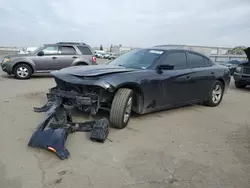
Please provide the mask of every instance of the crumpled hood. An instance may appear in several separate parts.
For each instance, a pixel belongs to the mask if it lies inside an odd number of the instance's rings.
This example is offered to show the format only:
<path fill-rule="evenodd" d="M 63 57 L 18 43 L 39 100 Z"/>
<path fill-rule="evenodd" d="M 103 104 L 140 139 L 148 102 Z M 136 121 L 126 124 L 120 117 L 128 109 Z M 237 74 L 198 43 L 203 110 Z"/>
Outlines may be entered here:
<path fill-rule="evenodd" d="M 126 68 L 124 67 L 119 66 L 101 65 L 88 65 L 86 66 L 75 66 L 64 68 L 57 72 L 58 73 L 67 74 L 77 76 L 81 76 L 85 77 L 92 76 L 99 76 L 109 74 L 127 72 L 136 71 L 137 69 Z"/>
<path fill-rule="evenodd" d="M 250 47 L 249 47 L 245 49 L 244 50 L 247 56 L 249 63 L 250 61 Z"/>

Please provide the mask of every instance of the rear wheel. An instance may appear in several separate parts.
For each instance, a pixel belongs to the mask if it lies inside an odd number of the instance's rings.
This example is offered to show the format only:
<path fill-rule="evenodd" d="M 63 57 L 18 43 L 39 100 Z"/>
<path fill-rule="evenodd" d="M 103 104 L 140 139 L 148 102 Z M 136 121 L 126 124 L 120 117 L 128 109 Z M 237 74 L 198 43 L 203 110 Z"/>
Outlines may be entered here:
<path fill-rule="evenodd" d="M 131 115 L 133 100 L 133 91 L 130 89 L 124 88 L 122 88 L 118 90 L 115 95 L 111 106 L 110 117 L 110 121 L 111 125 L 115 128 L 121 129 L 127 126 L 129 120 Z"/>
<path fill-rule="evenodd" d="M 235 82 L 236 89 L 237 88 L 245 88 L 246 86 L 246 84 L 238 82 Z"/>
<path fill-rule="evenodd" d="M 19 64 L 17 65 L 16 65 L 13 72 L 16 78 L 19 79 L 29 79 L 31 77 L 32 73 L 32 69 L 29 65 L 25 64 Z"/>
<path fill-rule="evenodd" d="M 217 80 L 213 86 L 212 87 L 208 94 L 207 99 L 205 102 L 205 104 L 212 107 L 217 106 L 220 104 L 224 94 L 224 86 L 221 81 Z"/>

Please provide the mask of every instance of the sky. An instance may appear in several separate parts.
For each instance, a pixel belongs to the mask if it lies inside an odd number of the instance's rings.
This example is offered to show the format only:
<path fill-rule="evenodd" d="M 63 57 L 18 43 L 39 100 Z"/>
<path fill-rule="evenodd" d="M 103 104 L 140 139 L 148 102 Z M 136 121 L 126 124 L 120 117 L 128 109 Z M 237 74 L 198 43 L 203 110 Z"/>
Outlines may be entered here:
<path fill-rule="evenodd" d="M 175 44 L 198 45 L 217 46 L 232 47 L 241 45 L 250 46 L 250 0 L 155 0 L 67 0 L 0 0 L 0 46 L 38 46 L 45 43 L 52 43 L 60 41 L 65 41 L 84 42 L 94 46 L 105 46 L 116 45 L 139 47 L 145 47 L 166 44 Z"/>

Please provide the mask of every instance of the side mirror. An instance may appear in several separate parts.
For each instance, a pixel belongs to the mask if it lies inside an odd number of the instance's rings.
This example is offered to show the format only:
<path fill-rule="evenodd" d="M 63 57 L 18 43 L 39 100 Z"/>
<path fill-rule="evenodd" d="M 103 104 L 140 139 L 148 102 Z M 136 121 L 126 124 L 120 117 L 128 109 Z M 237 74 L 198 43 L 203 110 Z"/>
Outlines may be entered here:
<path fill-rule="evenodd" d="M 40 53 L 39 51 L 37 55 L 39 56 L 43 56 L 44 54 L 43 50 L 42 52 L 41 50 Z"/>

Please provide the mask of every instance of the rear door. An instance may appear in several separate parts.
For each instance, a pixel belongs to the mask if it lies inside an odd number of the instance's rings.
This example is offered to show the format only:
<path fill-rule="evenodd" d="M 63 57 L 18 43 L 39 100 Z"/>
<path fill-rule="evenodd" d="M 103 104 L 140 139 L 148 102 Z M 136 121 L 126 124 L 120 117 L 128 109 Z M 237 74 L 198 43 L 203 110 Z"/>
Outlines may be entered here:
<path fill-rule="evenodd" d="M 195 100 L 204 99 L 204 97 L 206 97 L 214 82 L 216 78 L 211 61 L 207 58 L 206 57 L 194 52 L 187 52 L 188 62 L 188 67 L 191 68 L 192 72 L 191 76 L 193 81 L 195 85 L 195 88 L 193 88 L 193 92 L 192 93 L 193 97 Z"/>
<path fill-rule="evenodd" d="M 185 52 L 183 51 L 172 51 L 168 53 L 161 59 L 160 64 L 173 64 L 174 66 L 174 70 L 162 70 L 162 74 L 159 76 L 161 77 L 162 91 L 164 98 L 162 102 L 162 106 L 171 105 L 177 105 L 189 102 L 192 98 L 191 94 L 194 87 L 194 84 L 192 80 L 190 75 L 192 71 L 192 70 L 188 68 L 187 63 L 187 57 Z"/>
<path fill-rule="evenodd" d="M 59 46 L 59 51 L 60 55 L 59 58 L 59 62 L 57 66 L 57 68 L 58 70 L 63 68 L 71 66 L 74 60 L 78 58 L 79 58 L 79 56 L 76 51 L 76 49 L 72 46 Z"/>
<path fill-rule="evenodd" d="M 46 46 L 40 51 L 43 51 L 44 55 L 40 56 L 36 55 L 32 56 L 32 58 L 31 58 L 35 64 L 36 70 L 37 72 L 41 72 L 45 71 L 46 72 L 51 70 L 55 70 L 57 69 L 58 59 L 59 55 L 58 46 L 54 45 L 48 45 L 50 46 Z"/>

